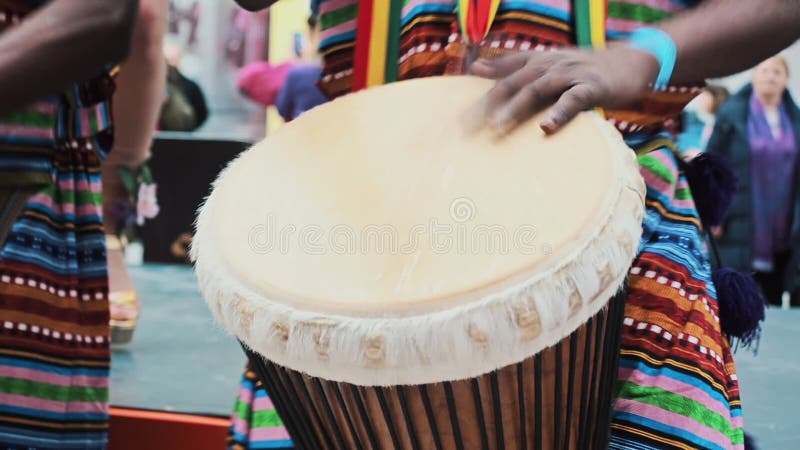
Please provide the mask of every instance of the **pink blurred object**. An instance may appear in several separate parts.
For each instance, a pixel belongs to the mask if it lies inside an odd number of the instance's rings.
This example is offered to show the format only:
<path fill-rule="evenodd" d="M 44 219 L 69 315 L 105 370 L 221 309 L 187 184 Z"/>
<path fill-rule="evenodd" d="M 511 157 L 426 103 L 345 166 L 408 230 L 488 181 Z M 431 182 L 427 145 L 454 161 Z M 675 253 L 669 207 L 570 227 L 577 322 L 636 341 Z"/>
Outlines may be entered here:
<path fill-rule="evenodd" d="M 146 219 L 152 219 L 156 217 L 160 210 L 157 201 L 157 184 L 143 184 L 140 185 L 137 204 L 137 224 L 140 226 L 144 225 Z"/>
<path fill-rule="evenodd" d="M 247 65 L 240 69 L 237 84 L 240 91 L 244 95 L 250 99 L 264 106 L 272 106 L 275 102 L 278 93 L 284 84 L 293 64 L 288 62 L 276 65 L 271 64 L 265 61 L 259 61 Z"/>

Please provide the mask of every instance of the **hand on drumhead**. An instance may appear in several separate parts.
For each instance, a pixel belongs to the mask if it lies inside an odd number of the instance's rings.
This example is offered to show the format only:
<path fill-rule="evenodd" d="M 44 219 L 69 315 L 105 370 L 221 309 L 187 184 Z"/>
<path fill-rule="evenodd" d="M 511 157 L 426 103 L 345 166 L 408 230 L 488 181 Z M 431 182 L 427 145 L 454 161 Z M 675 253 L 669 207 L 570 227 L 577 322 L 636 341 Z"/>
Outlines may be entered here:
<path fill-rule="evenodd" d="M 606 50 L 596 51 L 569 49 L 542 52 L 532 51 L 513 54 L 490 60 L 482 59 L 475 62 L 471 68 L 474 75 L 497 80 L 497 84 L 489 93 L 482 106 L 481 116 L 496 132 L 504 134 L 542 110 L 548 108 L 540 123 L 540 127 L 548 134 L 556 132 L 580 112 L 597 107 L 613 108 L 626 106 L 634 103 L 655 79 L 659 69 L 657 60 L 645 52 L 628 47 L 620 46 Z"/>

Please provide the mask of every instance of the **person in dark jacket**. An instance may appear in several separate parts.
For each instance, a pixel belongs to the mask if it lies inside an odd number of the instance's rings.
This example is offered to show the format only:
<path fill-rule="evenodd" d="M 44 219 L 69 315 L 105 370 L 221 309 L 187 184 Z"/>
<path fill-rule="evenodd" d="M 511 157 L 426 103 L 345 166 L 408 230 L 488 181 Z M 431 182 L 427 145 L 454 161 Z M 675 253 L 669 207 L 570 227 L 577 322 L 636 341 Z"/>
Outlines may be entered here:
<path fill-rule="evenodd" d="M 724 225 L 711 231 L 718 240 L 722 263 L 739 269 L 753 271 L 770 304 L 780 305 L 783 292 L 793 290 L 787 282 L 792 278 L 786 269 L 799 241 L 800 221 L 795 218 L 800 210 L 798 206 L 798 167 L 800 144 L 800 111 L 787 89 L 789 71 L 785 60 L 778 56 L 767 60 L 756 67 L 752 83 L 744 87 L 723 106 L 718 115 L 714 130 L 707 146 L 707 151 L 720 152 L 729 158 L 739 179 L 739 187 Z"/>
<path fill-rule="evenodd" d="M 697 107 L 693 109 L 685 109 L 681 116 L 681 130 L 676 140 L 676 145 L 683 156 L 687 159 L 692 159 L 705 150 L 708 141 L 713 130 L 717 114 L 720 108 L 728 99 L 730 95 L 727 89 L 721 86 L 709 85 L 704 90 L 695 100 Z"/>

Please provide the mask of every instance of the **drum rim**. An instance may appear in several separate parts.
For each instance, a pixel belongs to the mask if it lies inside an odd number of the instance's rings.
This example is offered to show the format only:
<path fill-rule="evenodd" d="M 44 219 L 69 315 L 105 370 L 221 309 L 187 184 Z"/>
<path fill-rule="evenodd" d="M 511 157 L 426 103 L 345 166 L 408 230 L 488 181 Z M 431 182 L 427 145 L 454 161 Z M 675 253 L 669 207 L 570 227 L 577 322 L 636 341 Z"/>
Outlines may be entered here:
<path fill-rule="evenodd" d="M 200 210 L 191 252 L 201 290 L 218 323 L 252 349 L 271 361 L 294 370 L 329 380 L 369 386 L 412 385 L 476 377 L 502 367 L 519 362 L 558 342 L 599 312 L 622 285 L 638 248 L 644 207 L 645 188 L 633 150 L 615 158 L 613 168 L 619 179 L 618 192 L 608 194 L 613 200 L 600 234 L 587 236 L 585 244 L 576 246 L 573 255 L 555 266 L 551 274 L 539 274 L 519 284 L 448 310 L 398 317 L 365 317 L 300 310 L 264 297 L 233 277 L 220 261 L 211 235 L 214 194 L 210 195 Z M 616 130 L 595 113 L 582 113 L 594 116 L 614 152 L 620 152 L 627 148 Z M 555 278 L 557 287 L 542 288 L 542 280 Z M 598 261 L 605 261 L 606 273 L 602 276 L 595 266 Z M 570 309 L 568 299 L 579 296 L 577 307 Z M 575 279 L 581 277 L 584 292 L 580 294 Z M 219 175 L 218 183 L 235 161 Z M 598 287 L 586 289 L 593 281 Z M 601 276 L 607 282 L 600 286 Z"/>

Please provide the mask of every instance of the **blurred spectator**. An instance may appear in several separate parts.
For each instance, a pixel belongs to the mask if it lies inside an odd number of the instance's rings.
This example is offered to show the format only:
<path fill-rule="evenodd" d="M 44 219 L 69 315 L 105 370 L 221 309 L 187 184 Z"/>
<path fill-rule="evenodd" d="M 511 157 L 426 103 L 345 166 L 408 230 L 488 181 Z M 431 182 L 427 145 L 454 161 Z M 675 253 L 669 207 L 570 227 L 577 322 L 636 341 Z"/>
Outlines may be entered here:
<path fill-rule="evenodd" d="M 279 91 L 275 104 L 282 118 L 287 122 L 294 119 L 304 112 L 328 101 L 316 85 L 319 80 L 321 75 L 321 67 L 318 65 L 298 64 L 292 67 L 283 86 Z"/>
<path fill-rule="evenodd" d="M 304 112 L 327 101 L 325 97 L 317 86 L 321 76 L 321 65 L 316 54 L 317 42 L 317 19 L 313 15 L 308 18 L 309 31 L 307 39 L 296 38 L 294 44 L 295 55 L 301 61 L 276 65 L 263 61 L 250 64 L 241 69 L 238 82 L 239 91 L 248 98 L 264 106 L 276 106 L 282 118 L 287 122 L 294 119 Z"/>
<path fill-rule="evenodd" d="M 279 91 L 283 86 L 294 63 L 289 62 L 278 64 L 273 64 L 266 61 L 259 61 L 247 65 L 240 70 L 237 82 L 238 89 L 245 97 L 265 107 L 272 106 L 275 104 Z"/>
<path fill-rule="evenodd" d="M 208 111 L 204 95 L 198 84 L 183 75 L 175 65 L 167 64 L 167 97 L 162 107 L 158 126 L 160 130 L 169 131 L 194 131 L 204 123 L 208 117 Z"/>
<path fill-rule="evenodd" d="M 783 292 L 792 289 L 787 283 L 787 265 L 800 240 L 798 229 L 800 222 L 794 218 L 799 211 L 798 180 L 797 171 L 800 130 L 800 111 L 787 89 L 789 76 L 788 65 L 782 57 L 774 57 L 756 66 L 752 82 L 737 93 L 720 110 L 713 133 L 708 143 L 707 150 L 725 154 L 732 162 L 739 180 L 739 188 L 724 226 L 711 230 L 719 240 L 719 248 L 723 262 L 738 269 L 755 271 L 755 276 L 771 304 L 780 305 Z"/>
<path fill-rule="evenodd" d="M 158 124 L 159 129 L 165 131 L 193 131 L 202 126 L 208 117 L 209 113 L 205 98 L 201 88 L 197 83 L 183 75 L 179 69 L 182 59 L 182 51 L 179 45 L 164 44 L 164 51 L 167 69 L 166 80 L 166 97 L 161 109 Z"/>
<path fill-rule="evenodd" d="M 713 130 L 717 113 L 722 105 L 727 101 L 730 95 L 728 90 L 721 86 L 710 85 L 696 98 L 696 109 L 686 109 L 681 115 L 681 131 L 676 141 L 678 148 L 689 160 L 704 150 Z"/>

